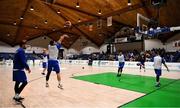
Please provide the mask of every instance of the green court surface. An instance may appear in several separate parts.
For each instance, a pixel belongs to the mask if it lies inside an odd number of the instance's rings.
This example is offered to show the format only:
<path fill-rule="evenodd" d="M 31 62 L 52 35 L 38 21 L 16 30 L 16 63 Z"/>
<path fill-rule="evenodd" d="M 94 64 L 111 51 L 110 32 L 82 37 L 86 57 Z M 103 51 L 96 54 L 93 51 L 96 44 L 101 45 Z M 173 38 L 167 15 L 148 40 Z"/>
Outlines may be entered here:
<path fill-rule="evenodd" d="M 175 81 L 168 85 L 160 88 L 160 89 L 150 93 L 140 98 L 125 105 L 121 106 L 122 107 L 158 107 L 156 106 L 161 107 L 180 107 L 180 80 L 176 80 L 178 81 Z"/>
<path fill-rule="evenodd" d="M 86 81 L 98 84 L 124 89 L 139 92 L 147 94 L 137 99 L 122 106 L 120 107 L 161 107 L 165 106 L 168 107 L 179 106 L 180 108 L 180 81 L 178 80 L 163 78 L 161 78 L 161 86 L 160 88 L 156 88 L 154 85 L 155 85 L 155 77 L 144 76 L 136 75 L 124 74 L 120 77 L 116 77 L 116 73 L 113 73 L 110 72 L 106 73 L 97 74 L 81 76 L 72 77 L 79 80 L 81 80 Z"/>
<path fill-rule="evenodd" d="M 156 90 L 155 83 L 155 78 L 153 77 L 144 76 L 136 75 L 124 74 L 120 77 L 116 77 L 116 73 L 112 73 L 108 72 L 110 73 L 95 74 L 91 75 L 79 76 L 73 77 L 76 79 L 82 80 L 95 83 L 98 84 L 100 84 L 114 87 L 119 88 L 130 90 L 143 93 L 148 93 L 154 90 L 155 88 Z M 174 81 L 171 79 L 161 78 L 161 84 L 163 85 L 167 84 L 172 81 Z"/>

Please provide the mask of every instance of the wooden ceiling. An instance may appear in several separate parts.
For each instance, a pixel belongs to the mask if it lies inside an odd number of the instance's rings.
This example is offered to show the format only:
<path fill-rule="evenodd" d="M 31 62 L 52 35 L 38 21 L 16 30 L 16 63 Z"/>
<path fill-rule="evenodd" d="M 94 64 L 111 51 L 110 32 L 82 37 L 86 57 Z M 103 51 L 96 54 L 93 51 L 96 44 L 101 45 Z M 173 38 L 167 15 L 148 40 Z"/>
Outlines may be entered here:
<path fill-rule="evenodd" d="M 124 26 L 135 27 L 136 25 L 136 14 L 140 13 L 150 18 L 152 17 L 156 17 L 157 15 L 156 9 L 149 5 L 149 0 L 131 0 L 132 5 L 130 6 L 126 5 L 128 0 L 59 0 L 55 0 L 53 4 L 49 4 L 45 2 L 47 0 L 0 0 L 0 40 L 7 43 L 12 46 L 17 45 L 22 39 L 31 40 L 43 36 L 47 36 L 55 40 L 57 40 L 61 34 L 65 33 L 71 36 L 63 42 L 63 47 L 70 48 L 73 43 L 81 36 L 84 36 L 92 42 L 99 46 L 103 44 L 105 40 L 112 36 Z M 160 8 L 160 18 L 159 16 L 160 25 L 165 26 L 176 26 L 180 25 L 180 14 L 179 12 L 180 8 L 179 3 L 180 5 L 180 0 L 167 0 L 167 4 Z M 109 27 L 106 26 L 107 21 L 106 20 L 108 16 L 113 16 L 113 26 Z M 71 21 L 73 25 L 71 29 L 64 28 L 64 24 L 67 20 Z M 100 28 L 97 27 L 97 21 L 102 18 L 102 27 Z M 77 1 L 79 2 L 80 6 L 79 8 L 76 8 Z M 99 9 L 101 9 L 102 13 L 100 16 L 98 13 Z M 92 25 L 92 31 L 89 30 L 89 25 Z M 29 10 L 32 6 L 35 10 Z M 61 13 L 57 13 L 58 10 Z M 20 19 L 21 16 L 24 19 Z M 78 22 L 80 18 L 81 22 Z M 44 22 L 47 21 L 47 24 Z"/>

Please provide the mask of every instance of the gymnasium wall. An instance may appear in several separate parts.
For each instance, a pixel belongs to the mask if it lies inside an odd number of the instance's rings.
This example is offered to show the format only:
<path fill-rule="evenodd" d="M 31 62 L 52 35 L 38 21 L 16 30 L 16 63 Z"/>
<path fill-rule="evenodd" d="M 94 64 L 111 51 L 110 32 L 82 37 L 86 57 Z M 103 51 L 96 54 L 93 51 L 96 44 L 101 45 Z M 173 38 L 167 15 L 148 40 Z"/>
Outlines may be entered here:
<path fill-rule="evenodd" d="M 70 47 L 72 48 L 66 49 L 64 47 L 64 53 L 65 55 L 68 54 L 66 55 L 71 54 L 81 54 L 79 53 L 84 54 L 90 54 L 96 52 L 102 52 L 102 51 L 106 52 L 107 50 L 107 45 L 105 44 L 103 44 L 100 48 L 96 45 L 84 37 L 80 37 L 80 38 L 75 41 L 77 42 L 74 42 L 72 46 Z"/>
<path fill-rule="evenodd" d="M 174 44 L 175 41 L 170 42 L 166 43 L 165 42 L 164 48 L 166 51 L 171 52 L 180 51 L 180 47 L 175 47 Z M 180 40 L 179 39 L 179 41 L 180 41 Z"/>
<path fill-rule="evenodd" d="M 119 66 L 119 62 L 117 61 L 112 61 L 100 60 L 102 61 L 97 60 L 93 60 L 93 62 L 92 66 L 105 67 L 103 68 L 110 67 L 117 67 Z M 81 65 L 88 65 L 88 60 L 60 60 L 60 63 L 62 64 L 66 64 Z M 168 67 L 171 71 L 169 72 L 180 72 L 180 63 L 173 63 L 170 62 L 166 63 Z M 125 64 L 125 68 L 128 68 L 139 69 L 139 65 L 138 67 L 137 64 L 139 62 L 126 61 Z M 146 69 L 150 69 L 152 70 L 154 69 L 153 64 L 155 63 L 151 62 L 147 62 L 145 63 Z M 163 65 L 162 67 L 163 71 L 166 71 L 167 72 L 165 67 Z"/>
<path fill-rule="evenodd" d="M 168 52 L 174 52 L 180 50 L 180 47 L 175 47 L 174 43 L 179 40 L 180 42 L 180 34 L 178 34 L 172 37 L 173 38 L 168 39 L 166 43 L 163 44 L 160 40 L 156 39 L 153 39 L 145 40 L 145 50 L 150 50 L 154 48 L 163 48 Z"/>
<path fill-rule="evenodd" d="M 84 37 L 80 37 L 80 38 L 76 40 L 76 41 L 71 47 L 71 49 L 73 49 L 77 51 L 79 53 L 85 54 L 89 54 L 93 52 L 98 52 L 98 47 L 93 43 Z"/>
<path fill-rule="evenodd" d="M 156 39 L 148 39 L 150 40 L 145 40 L 145 50 L 150 50 L 154 48 L 164 48 L 164 46 L 162 42 L 160 40 Z"/>
<path fill-rule="evenodd" d="M 20 47 L 18 45 L 13 47 L 12 47 L 8 45 L 3 42 L 0 41 L 0 53 L 15 53 L 15 51 Z M 28 48 L 24 51 L 27 53 L 32 53 L 34 51 L 37 53 L 42 53 L 42 50 L 45 48 L 40 47 L 33 46 L 29 47 L 26 47 Z M 29 43 L 28 45 L 30 45 Z"/>
<path fill-rule="evenodd" d="M 165 43 L 165 49 L 166 49 L 171 52 L 175 51 L 179 51 L 178 50 L 180 51 L 180 46 L 179 47 L 175 47 L 175 42 L 179 41 L 180 43 L 180 33 L 179 33 L 175 35 L 171 38 L 167 40 L 167 43 Z"/>
<path fill-rule="evenodd" d="M 142 42 L 135 42 L 131 43 L 127 43 L 117 44 L 115 45 L 117 53 L 118 52 L 123 50 L 124 51 L 129 51 L 136 50 L 141 51 L 142 49 Z"/>
<path fill-rule="evenodd" d="M 34 51 L 37 53 L 42 53 L 42 51 L 43 49 L 48 47 L 49 42 L 51 39 L 47 37 L 46 38 L 45 40 L 43 37 L 38 37 L 40 38 L 37 38 L 27 42 L 28 43 L 26 44 L 31 46 L 26 49 L 26 53 L 32 53 Z M 3 53 L 1 52 L 8 53 L 14 53 L 17 49 L 18 48 L 20 47 L 18 45 L 14 47 L 12 47 L 5 43 L 1 41 L 0 42 L 0 52 Z"/>
<path fill-rule="evenodd" d="M 101 45 L 99 49 L 101 53 L 103 50 L 103 52 L 107 52 L 107 44 L 102 44 L 104 45 Z"/>
<path fill-rule="evenodd" d="M 95 52 L 102 52 L 102 51 L 106 52 L 107 50 L 107 45 L 105 44 L 103 44 L 100 48 L 90 41 L 85 38 L 86 37 L 82 37 L 78 39 L 71 47 L 72 48 L 67 49 L 63 47 L 64 51 L 64 55 L 71 54 L 81 54 L 79 53 L 85 54 L 89 54 Z M 27 42 L 28 45 L 31 45 L 31 48 L 27 48 L 26 52 L 31 53 L 32 53 L 33 49 L 36 53 L 42 53 L 42 49 L 45 48 L 47 48 L 48 45 L 50 40 L 52 39 L 48 38 L 47 36 L 45 40 L 43 37 L 38 37 L 40 38 L 37 38 Z M 12 47 L 5 43 L 0 41 L 0 52 L 10 53 L 14 53 L 19 46 Z"/>
<path fill-rule="evenodd" d="M 44 39 L 44 37 L 38 37 L 38 38 L 32 40 L 27 42 L 28 45 L 41 47 L 42 48 L 47 48 L 49 43 L 51 39 L 49 37 L 45 37 L 47 39 Z"/>
<path fill-rule="evenodd" d="M 179 33 L 175 35 L 174 36 L 167 40 L 167 42 L 170 42 L 180 40 L 180 33 Z"/>
<path fill-rule="evenodd" d="M 0 53 L 14 53 L 18 47 L 19 46 L 12 47 L 5 43 L 1 41 L 0 42 Z"/>

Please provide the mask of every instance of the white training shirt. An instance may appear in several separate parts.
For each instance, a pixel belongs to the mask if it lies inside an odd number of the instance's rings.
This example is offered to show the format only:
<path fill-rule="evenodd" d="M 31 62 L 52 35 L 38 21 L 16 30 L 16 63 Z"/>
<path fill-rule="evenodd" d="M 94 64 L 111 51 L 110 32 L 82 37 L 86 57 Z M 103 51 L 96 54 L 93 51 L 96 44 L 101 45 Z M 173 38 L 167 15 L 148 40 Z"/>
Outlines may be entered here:
<path fill-rule="evenodd" d="M 118 61 L 121 62 L 125 62 L 124 55 L 119 56 L 121 55 L 118 56 Z"/>
<path fill-rule="evenodd" d="M 154 69 L 161 69 L 162 67 L 162 63 L 164 63 L 164 59 L 163 61 L 162 57 L 158 56 L 155 56 L 154 59 Z"/>
<path fill-rule="evenodd" d="M 57 60 L 59 51 L 61 45 L 57 43 L 57 44 L 52 46 L 50 45 L 48 46 L 49 54 L 49 60 Z"/>
<path fill-rule="evenodd" d="M 48 56 L 47 55 L 43 55 L 43 62 L 47 62 L 48 60 Z"/>

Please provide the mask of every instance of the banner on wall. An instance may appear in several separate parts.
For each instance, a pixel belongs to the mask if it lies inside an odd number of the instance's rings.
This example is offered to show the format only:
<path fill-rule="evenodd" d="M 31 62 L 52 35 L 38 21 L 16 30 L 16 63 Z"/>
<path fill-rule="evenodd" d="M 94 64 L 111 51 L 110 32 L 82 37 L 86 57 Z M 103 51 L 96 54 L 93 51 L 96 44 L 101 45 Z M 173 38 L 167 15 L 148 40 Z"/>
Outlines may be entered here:
<path fill-rule="evenodd" d="M 119 63 L 118 61 L 100 61 L 96 60 L 94 61 L 93 62 L 93 66 L 97 66 L 108 67 L 118 67 Z M 180 71 L 180 63 L 166 63 L 170 70 L 175 71 Z M 135 68 L 139 69 L 139 65 L 138 67 L 137 64 L 139 62 L 125 62 L 125 66 L 123 67 L 128 68 Z M 154 69 L 153 64 L 155 63 L 151 62 L 147 62 L 145 63 L 146 69 Z M 163 65 L 162 68 L 162 69 L 166 69 Z"/>
<path fill-rule="evenodd" d="M 110 61 L 98 60 L 94 60 L 92 66 L 96 66 L 107 67 L 118 67 L 119 63 L 118 61 Z M 63 65 L 63 63 L 68 64 L 83 65 L 88 65 L 88 60 L 60 60 Z M 180 73 L 180 63 L 166 63 L 170 70 L 171 71 L 179 71 Z M 134 68 L 139 69 L 139 65 L 138 67 L 137 64 L 139 62 L 125 62 L 125 68 Z M 145 62 L 146 69 L 152 69 L 152 70 L 154 69 L 153 64 L 155 63 L 151 62 Z M 164 70 L 166 69 L 163 65 L 162 68 Z"/>
<path fill-rule="evenodd" d="M 81 65 L 88 65 L 88 60 L 60 60 L 60 63 L 63 64 L 68 64 Z"/>
<path fill-rule="evenodd" d="M 127 42 L 127 40 L 128 42 L 127 37 L 123 38 L 116 38 L 115 41 L 117 43 Z"/>
<path fill-rule="evenodd" d="M 97 28 L 100 29 L 102 28 L 102 19 L 99 19 L 97 22 Z"/>
<path fill-rule="evenodd" d="M 91 23 L 89 26 L 89 31 L 93 31 L 93 25 Z"/>
<path fill-rule="evenodd" d="M 107 18 L 107 26 L 112 26 L 112 16 L 108 17 Z"/>
<path fill-rule="evenodd" d="M 180 40 L 178 41 L 173 42 L 173 46 L 176 47 L 180 47 Z"/>

